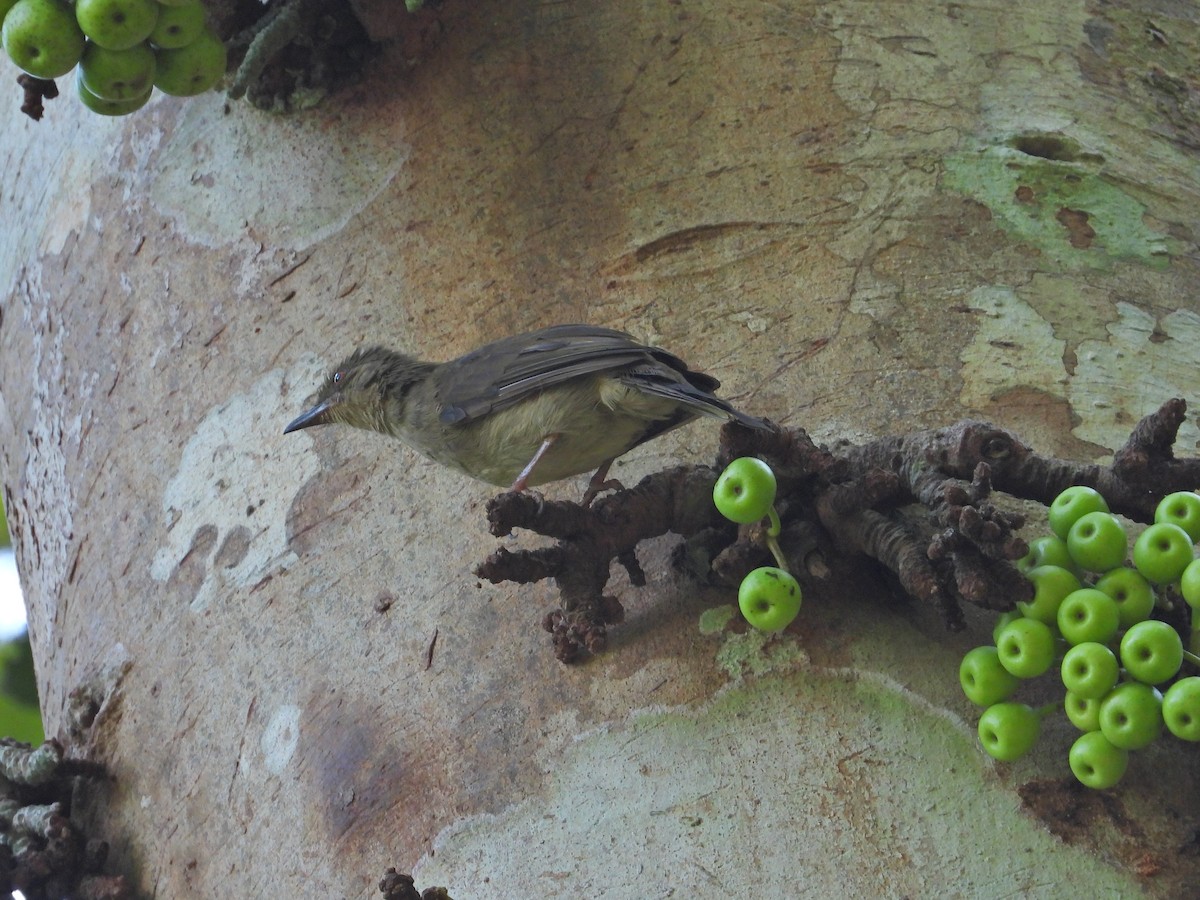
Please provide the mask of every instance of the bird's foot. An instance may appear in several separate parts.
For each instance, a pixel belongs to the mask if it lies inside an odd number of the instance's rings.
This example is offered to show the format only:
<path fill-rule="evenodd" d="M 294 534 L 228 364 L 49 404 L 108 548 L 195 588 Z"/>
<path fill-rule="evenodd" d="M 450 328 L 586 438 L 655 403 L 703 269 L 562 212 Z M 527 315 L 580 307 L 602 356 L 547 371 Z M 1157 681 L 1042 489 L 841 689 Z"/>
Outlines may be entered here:
<path fill-rule="evenodd" d="M 612 460 L 608 460 L 600 466 L 592 476 L 580 504 L 585 508 L 589 507 L 598 494 L 607 490 L 623 490 L 624 486 L 618 479 L 606 479 Z"/>

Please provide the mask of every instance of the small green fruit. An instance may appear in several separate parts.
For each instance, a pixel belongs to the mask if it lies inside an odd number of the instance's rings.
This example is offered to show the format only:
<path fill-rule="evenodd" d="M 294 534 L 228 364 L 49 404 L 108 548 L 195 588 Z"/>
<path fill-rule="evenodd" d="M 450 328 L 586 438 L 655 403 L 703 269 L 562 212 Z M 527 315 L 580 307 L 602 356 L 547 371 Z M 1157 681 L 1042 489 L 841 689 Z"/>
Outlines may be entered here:
<path fill-rule="evenodd" d="M 981 716 L 977 727 L 980 742 L 988 754 L 1001 761 L 1011 762 L 1021 757 L 1032 748 L 1040 732 L 1040 715 L 1028 705 L 1008 701 L 991 705 Z"/>
<path fill-rule="evenodd" d="M 980 646 L 966 653 L 960 664 L 960 684 L 969 701 L 981 706 L 989 706 L 1006 699 L 1014 692 L 1019 683 L 1019 679 L 1006 670 L 1000 661 L 997 648 L 993 646 Z"/>
<path fill-rule="evenodd" d="M 69 72 L 79 61 L 84 49 L 84 36 L 76 22 L 74 13 L 69 5 L 61 0 L 19 0 L 4 17 L 1 38 L 4 49 L 15 64 L 30 75 L 45 79 L 57 78 Z"/>
<path fill-rule="evenodd" d="M 1034 584 L 1035 592 L 1032 601 L 1018 601 L 1017 607 L 1024 616 L 1040 621 L 1048 625 L 1056 624 L 1058 610 L 1065 597 L 1083 586 L 1072 571 L 1058 566 L 1042 565 L 1029 571 L 1025 576 Z"/>
<path fill-rule="evenodd" d="M 1166 691 L 1162 701 L 1162 713 L 1164 721 L 1170 732 L 1180 739 L 1195 742 L 1200 741 L 1200 677 L 1192 676 L 1178 680 Z"/>
<path fill-rule="evenodd" d="M 1061 667 L 1062 682 L 1069 692 L 1082 699 L 1101 699 L 1109 693 L 1116 684 L 1119 676 L 1119 665 L 1115 654 L 1107 646 L 1094 642 L 1084 642 L 1074 646 L 1064 655 Z"/>
<path fill-rule="evenodd" d="M 1155 522 L 1168 522 L 1178 525 L 1186 531 L 1194 542 L 1200 542 L 1200 495 L 1193 491 L 1182 491 L 1167 495 L 1160 501 L 1155 513 Z"/>
<path fill-rule="evenodd" d="M 1065 542 L 1072 525 L 1082 516 L 1095 511 L 1108 512 L 1109 508 L 1103 496 L 1093 488 L 1080 485 L 1067 488 L 1056 497 L 1047 510 L 1048 519 L 1052 532 Z"/>
<path fill-rule="evenodd" d="M 1067 537 L 1068 550 L 1072 558 L 1080 568 L 1095 572 L 1104 572 L 1123 565 L 1128 549 L 1128 541 L 1124 527 L 1117 517 L 1107 512 L 1095 511 L 1082 516 L 1073 523 Z"/>
<path fill-rule="evenodd" d="M 1069 751 L 1069 764 L 1077 779 L 1086 786 L 1095 789 L 1104 789 L 1114 786 L 1125 773 L 1128 762 L 1128 752 L 1115 746 L 1099 731 L 1091 731 L 1079 737 Z"/>
<path fill-rule="evenodd" d="M 1133 552 L 1133 561 L 1136 568 L 1148 581 L 1157 584 L 1168 584 L 1178 581 L 1194 557 L 1193 541 L 1184 529 L 1172 523 L 1161 522 L 1148 526 L 1135 541 Z"/>
<path fill-rule="evenodd" d="M 157 52 L 158 67 L 155 86 L 165 93 L 174 96 L 193 96 L 211 89 L 224 75 L 227 58 L 227 52 L 225 46 L 210 29 L 206 28 L 196 39 L 186 46 L 175 49 L 164 49 Z"/>
<path fill-rule="evenodd" d="M 749 524 L 760 520 L 767 515 L 775 499 L 777 488 L 774 472 L 765 461 L 752 457 L 743 457 L 734 460 L 726 467 L 714 485 L 713 498 L 718 511 L 726 518 L 738 524 Z"/>
<path fill-rule="evenodd" d="M 1071 558 L 1065 541 L 1052 534 L 1039 536 L 1028 542 L 1029 552 L 1015 563 L 1021 572 L 1026 574 L 1037 567 L 1051 565 L 1074 571 L 1075 563 Z"/>
<path fill-rule="evenodd" d="M 1064 697 L 1064 709 L 1068 718 L 1077 729 L 1086 732 L 1099 730 L 1100 726 L 1099 716 L 1101 700 L 1081 697 L 1067 690 Z"/>
<path fill-rule="evenodd" d="M 154 53 L 143 44 L 119 51 L 109 50 L 89 42 L 80 64 L 80 76 L 83 86 L 92 94 L 101 99 L 117 101 L 137 99 L 147 97 L 153 86 L 156 63 Z"/>
<path fill-rule="evenodd" d="M 1095 583 L 1095 588 L 1109 595 L 1117 603 L 1120 628 L 1127 628 L 1148 618 L 1155 605 L 1156 599 L 1153 587 L 1136 569 L 1121 567 L 1109 571 Z"/>
<path fill-rule="evenodd" d="M 1053 663 L 1055 648 L 1054 635 L 1045 623 L 1029 618 L 1021 618 L 1007 625 L 999 634 L 996 645 L 999 662 L 1009 673 L 1018 678 L 1033 678 L 1047 671 Z"/>
<path fill-rule="evenodd" d="M 1192 608 L 1193 618 L 1200 612 L 1200 559 L 1191 561 L 1180 576 L 1180 591 L 1188 605 Z"/>
<path fill-rule="evenodd" d="M 1083 588 L 1069 594 L 1062 602 L 1058 610 L 1057 623 L 1059 631 L 1071 646 L 1088 641 L 1106 644 L 1116 635 L 1119 627 L 1119 611 L 1115 600 L 1107 594 L 1093 588 Z"/>
<path fill-rule="evenodd" d="M 115 100 L 100 98 L 87 89 L 83 82 L 83 74 L 81 68 L 76 74 L 76 85 L 77 93 L 82 103 L 90 110 L 100 115 L 109 116 L 120 116 L 129 114 L 143 107 L 148 101 L 152 93 L 152 87 L 139 97 Z"/>
<path fill-rule="evenodd" d="M 1141 749 L 1158 738 L 1163 728 L 1162 705 L 1162 695 L 1151 686 L 1138 682 L 1123 682 L 1111 691 L 1100 703 L 1100 729 L 1108 740 L 1116 747 L 1127 750 Z"/>
<path fill-rule="evenodd" d="M 149 37 L 150 42 L 156 47 L 164 49 L 174 49 L 186 46 L 200 36 L 205 27 L 206 17 L 204 7 L 197 0 L 182 5 L 164 6 L 160 11 L 156 25 Z"/>
<path fill-rule="evenodd" d="M 1161 684 L 1174 677 L 1180 669 L 1183 658 L 1183 646 L 1178 632 L 1166 622 L 1150 619 L 1136 624 L 1129 628 L 1119 643 L 1121 663 L 1132 678 L 1149 685 Z"/>
<path fill-rule="evenodd" d="M 801 606 L 801 590 L 794 577 L 784 570 L 776 567 L 761 567 L 750 572 L 743 580 L 738 593 L 739 606 L 744 617 L 756 629 L 766 632 L 781 631 L 795 619 Z"/>
<path fill-rule="evenodd" d="M 153 0 L 76 0 L 75 14 L 80 28 L 89 39 L 106 49 L 125 50 L 146 40 L 154 29 L 159 13 L 160 6 Z"/>

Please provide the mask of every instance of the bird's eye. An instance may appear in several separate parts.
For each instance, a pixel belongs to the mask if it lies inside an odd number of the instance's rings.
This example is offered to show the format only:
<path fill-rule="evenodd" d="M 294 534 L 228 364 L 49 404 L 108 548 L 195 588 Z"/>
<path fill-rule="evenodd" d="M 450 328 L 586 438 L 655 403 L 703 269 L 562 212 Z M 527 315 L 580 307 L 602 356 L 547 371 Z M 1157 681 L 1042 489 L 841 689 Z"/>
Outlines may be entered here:
<path fill-rule="evenodd" d="M 340 383 L 343 378 L 343 372 L 339 370 L 335 372 L 332 379 L 335 384 Z"/>

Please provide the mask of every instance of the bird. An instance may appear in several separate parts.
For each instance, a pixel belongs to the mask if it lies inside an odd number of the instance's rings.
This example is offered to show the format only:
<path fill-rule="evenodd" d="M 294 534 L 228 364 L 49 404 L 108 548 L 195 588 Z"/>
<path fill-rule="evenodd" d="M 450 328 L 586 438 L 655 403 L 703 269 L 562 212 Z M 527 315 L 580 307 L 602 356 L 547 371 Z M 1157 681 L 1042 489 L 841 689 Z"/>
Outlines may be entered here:
<path fill-rule="evenodd" d="M 734 421 L 758 430 L 770 427 L 766 420 L 745 414 L 714 394 L 721 382 L 709 375 L 691 370 L 683 360 L 662 349 L 642 344 L 623 331 L 585 324 L 563 324 L 495 340 L 449 362 L 431 363 L 378 345 L 354 350 L 322 383 L 313 406 L 285 426 L 284 434 L 319 425 L 344 424 L 392 436 L 429 458 L 475 478 L 517 491 L 595 470 L 582 504 L 587 507 L 598 492 L 621 484 L 606 479 L 610 463 L 628 451 L 701 416 Z"/>

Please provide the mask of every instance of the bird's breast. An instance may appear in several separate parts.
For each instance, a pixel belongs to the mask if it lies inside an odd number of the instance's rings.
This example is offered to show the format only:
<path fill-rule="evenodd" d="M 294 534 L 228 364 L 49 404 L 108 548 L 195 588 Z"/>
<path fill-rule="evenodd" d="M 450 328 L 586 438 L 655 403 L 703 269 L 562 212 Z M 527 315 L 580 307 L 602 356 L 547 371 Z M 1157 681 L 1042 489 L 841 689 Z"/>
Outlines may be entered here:
<path fill-rule="evenodd" d="M 453 448 L 445 455 L 426 454 L 484 481 L 508 487 L 539 450 L 544 440 L 555 435 L 553 444 L 540 460 L 528 483 L 535 485 L 590 472 L 661 430 L 663 423 L 679 417 L 678 405 L 670 400 L 645 394 L 612 378 L 590 375 L 531 394 L 508 407 L 467 422 L 443 427 L 447 446 Z"/>

